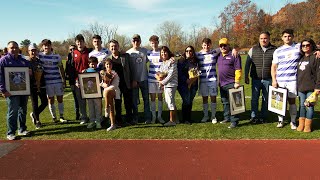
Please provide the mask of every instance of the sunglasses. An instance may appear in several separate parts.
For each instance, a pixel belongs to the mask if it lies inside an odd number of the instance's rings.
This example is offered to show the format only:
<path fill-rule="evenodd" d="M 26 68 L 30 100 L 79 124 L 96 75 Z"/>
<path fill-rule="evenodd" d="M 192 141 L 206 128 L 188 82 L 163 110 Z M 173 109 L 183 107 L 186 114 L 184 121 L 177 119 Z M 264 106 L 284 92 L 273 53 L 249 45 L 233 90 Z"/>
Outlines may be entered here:
<path fill-rule="evenodd" d="M 186 50 L 185 52 L 191 52 L 192 53 L 194 51 L 190 50 Z"/>
<path fill-rule="evenodd" d="M 220 47 L 222 48 L 223 47 L 227 47 L 227 45 L 225 44 L 221 44 Z"/>
<path fill-rule="evenodd" d="M 140 40 L 138 39 L 133 39 L 132 42 L 140 42 Z"/>
<path fill-rule="evenodd" d="M 302 44 L 302 47 L 310 47 L 312 45 L 310 44 Z"/>

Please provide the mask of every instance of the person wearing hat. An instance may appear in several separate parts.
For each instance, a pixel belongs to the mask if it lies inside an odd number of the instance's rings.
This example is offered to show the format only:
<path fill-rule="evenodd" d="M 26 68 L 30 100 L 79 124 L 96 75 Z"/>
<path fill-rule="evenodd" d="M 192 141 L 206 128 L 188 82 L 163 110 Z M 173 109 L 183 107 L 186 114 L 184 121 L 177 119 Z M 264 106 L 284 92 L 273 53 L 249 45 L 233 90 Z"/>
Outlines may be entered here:
<path fill-rule="evenodd" d="M 220 54 L 218 58 L 217 65 L 219 70 L 218 73 L 219 82 L 220 90 L 221 100 L 223 104 L 224 116 L 224 121 L 231 121 L 231 125 L 227 128 L 235 128 L 238 124 L 237 120 L 239 119 L 234 116 L 231 116 L 230 112 L 229 95 L 228 90 L 233 88 L 237 88 L 240 87 L 240 81 L 242 72 L 241 67 L 241 58 L 239 55 L 235 57 L 232 54 L 229 43 L 227 38 L 223 38 L 219 40 L 219 45 L 221 53 Z"/>
<path fill-rule="evenodd" d="M 144 119 L 146 123 L 151 123 L 151 115 L 149 103 L 149 98 L 148 77 L 148 70 L 147 65 L 148 59 L 147 54 L 148 50 L 146 48 L 140 47 L 141 43 L 141 39 L 140 35 L 136 34 L 134 34 L 131 41 L 133 47 L 126 52 L 130 55 L 130 66 L 132 69 L 131 73 L 132 79 L 132 85 L 133 113 L 133 121 L 137 123 L 138 121 L 138 112 L 139 92 L 139 88 L 140 88 L 144 103 Z"/>
<path fill-rule="evenodd" d="M 31 93 L 32 111 L 30 114 L 33 123 L 36 127 L 38 130 L 41 126 L 41 124 L 39 116 L 41 112 L 45 109 L 48 104 L 47 96 L 46 92 L 44 75 L 43 71 L 43 67 L 41 63 L 39 58 L 37 57 L 38 53 L 38 51 L 36 47 L 32 44 L 28 48 L 29 59 L 31 67 L 32 72 L 31 81 L 32 82 L 31 87 Z M 38 106 L 38 98 L 39 96 L 41 102 L 40 106 Z M 37 80 L 36 79 L 36 75 L 37 77 L 40 72 L 39 77 L 40 77 L 39 81 Z M 39 83 L 40 81 L 40 84 L 36 84 Z"/>
<path fill-rule="evenodd" d="M 15 134 L 18 128 L 18 123 L 20 127 L 18 131 L 18 136 L 25 136 L 29 134 L 28 130 L 27 132 L 26 119 L 27 108 L 28 96 L 26 95 L 13 95 L 8 91 L 5 83 L 4 72 L 5 67 L 30 67 L 30 62 L 23 58 L 19 53 L 19 48 L 18 43 L 14 41 L 11 41 L 7 43 L 8 54 L 0 58 L 0 91 L 6 99 L 7 107 L 8 109 L 6 118 L 7 122 L 7 140 L 15 140 L 16 136 Z M 31 70 L 30 73 L 31 75 Z"/>

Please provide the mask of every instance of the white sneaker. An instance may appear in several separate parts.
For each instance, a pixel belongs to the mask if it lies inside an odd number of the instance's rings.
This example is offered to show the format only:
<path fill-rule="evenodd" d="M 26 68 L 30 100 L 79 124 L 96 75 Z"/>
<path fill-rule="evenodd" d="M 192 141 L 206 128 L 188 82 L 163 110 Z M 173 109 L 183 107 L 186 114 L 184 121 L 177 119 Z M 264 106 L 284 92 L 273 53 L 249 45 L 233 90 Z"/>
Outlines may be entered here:
<path fill-rule="evenodd" d="M 62 123 L 66 123 L 68 121 L 63 118 L 65 117 L 60 117 L 59 121 Z"/>
<path fill-rule="evenodd" d="M 216 117 L 210 119 L 212 119 L 212 124 L 216 124 L 217 122 L 217 121 Z"/>
<path fill-rule="evenodd" d="M 7 139 L 10 140 L 15 140 L 16 138 L 17 137 L 13 134 L 9 134 L 8 136 L 7 134 Z"/>
<path fill-rule="evenodd" d="M 171 121 L 168 121 L 168 122 L 163 125 L 165 126 L 176 126 L 176 123 Z"/>
<path fill-rule="evenodd" d="M 87 121 L 85 120 L 81 120 L 80 123 L 82 125 L 87 123 Z"/>
<path fill-rule="evenodd" d="M 111 131 L 116 129 L 116 125 L 111 125 L 108 129 L 107 127 L 107 131 Z"/>
<path fill-rule="evenodd" d="M 30 133 L 26 130 L 22 132 L 18 132 L 18 135 L 22 136 L 26 136 Z"/>
<path fill-rule="evenodd" d="M 282 128 L 283 126 L 283 122 L 281 121 L 279 121 L 276 127 L 278 128 Z"/>
<path fill-rule="evenodd" d="M 159 123 L 164 124 L 165 122 L 160 115 L 157 119 L 158 119 Z"/>
<path fill-rule="evenodd" d="M 290 121 L 290 125 L 292 130 L 296 130 L 297 128 L 295 123 L 291 122 Z"/>
<path fill-rule="evenodd" d="M 209 119 L 209 117 L 208 116 L 204 116 L 201 121 L 201 123 L 204 123 L 208 121 Z"/>

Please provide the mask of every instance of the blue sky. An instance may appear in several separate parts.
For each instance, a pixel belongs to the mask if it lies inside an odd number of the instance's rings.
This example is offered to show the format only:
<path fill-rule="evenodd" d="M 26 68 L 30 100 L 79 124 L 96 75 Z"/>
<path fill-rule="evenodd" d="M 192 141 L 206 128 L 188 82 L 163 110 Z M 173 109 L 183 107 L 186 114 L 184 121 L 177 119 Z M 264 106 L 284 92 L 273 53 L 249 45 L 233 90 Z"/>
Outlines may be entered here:
<path fill-rule="evenodd" d="M 14 40 L 20 43 L 23 39 L 28 39 L 37 44 L 44 38 L 48 38 L 53 41 L 66 39 L 73 34 L 77 34 L 83 29 L 88 29 L 90 23 L 96 22 L 118 26 L 118 33 L 126 35 L 130 37 L 136 33 L 141 35 L 143 44 L 147 42 L 148 37 L 154 34 L 158 25 L 167 20 L 179 22 L 182 26 L 184 31 L 188 30 L 192 24 L 196 24 L 200 27 L 214 28 L 218 16 L 229 3 L 230 5 L 231 0 L 220 1 L 216 0 L 203 0 L 199 1 L 193 0 L 181 0 L 177 1 L 167 0 L 93 0 L 89 1 L 79 0 L 6 0 L 1 3 L 2 24 L 0 32 L 0 48 L 6 47 L 7 41 Z M 267 12 L 275 13 L 286 4 L 287 0 L 251 0 Z M 303 1 L 304 0 L 289 0 L 294 3 Z"/>

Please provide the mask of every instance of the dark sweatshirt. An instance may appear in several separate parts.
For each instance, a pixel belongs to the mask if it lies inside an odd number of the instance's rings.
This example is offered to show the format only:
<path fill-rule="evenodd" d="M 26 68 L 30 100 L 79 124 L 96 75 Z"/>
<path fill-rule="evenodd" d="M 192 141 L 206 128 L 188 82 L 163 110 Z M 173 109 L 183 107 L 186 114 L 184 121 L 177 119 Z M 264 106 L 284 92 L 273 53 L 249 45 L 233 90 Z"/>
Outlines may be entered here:
<path fill-rule="evenodd" d="M 317 88 L 317 85 L 316 85 L 318 77 L 320 76 L 320 71 L 319 67 L 320 63 L 319 64 L 319 59 L 316 59 L 315 55 L 313 54 L 309 56 L 302 56 L 299 61 L 298 66 L 298 79 L 297 83 L 298 87 L 298 91 L 301 92 L 314 91 L 315 88 Z M 318 86 L 320 87 L 320 82 L 318 82 Z"/>

